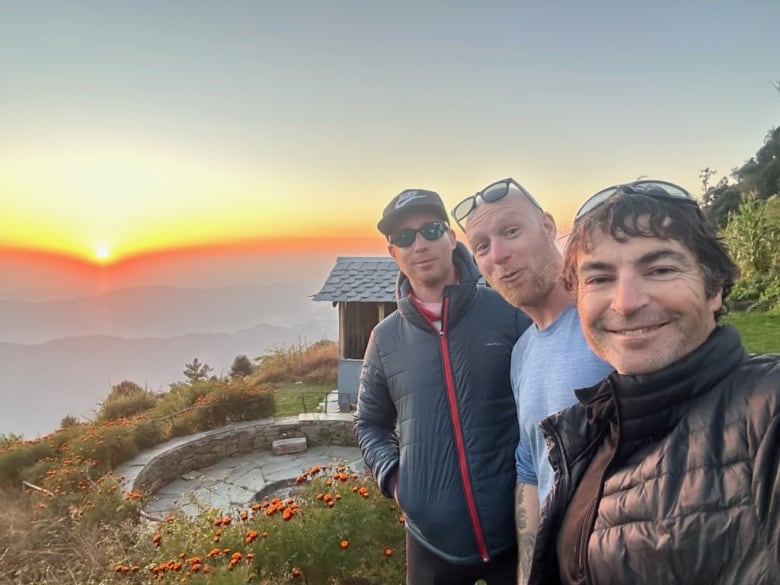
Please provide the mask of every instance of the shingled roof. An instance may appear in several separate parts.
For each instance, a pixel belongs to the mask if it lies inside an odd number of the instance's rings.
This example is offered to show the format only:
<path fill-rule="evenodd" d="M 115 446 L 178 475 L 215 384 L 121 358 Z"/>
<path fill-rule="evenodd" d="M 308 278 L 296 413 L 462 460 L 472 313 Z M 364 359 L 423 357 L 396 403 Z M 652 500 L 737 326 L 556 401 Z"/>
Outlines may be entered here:
<path fill-rule="evenodd" d="M 316 301 L 349 302 L 395 302 L 395 285 L 399 271 L 399 267 L 391 257 L 338 257 L 336 263 L 319 292 L 311 297 Z"/>

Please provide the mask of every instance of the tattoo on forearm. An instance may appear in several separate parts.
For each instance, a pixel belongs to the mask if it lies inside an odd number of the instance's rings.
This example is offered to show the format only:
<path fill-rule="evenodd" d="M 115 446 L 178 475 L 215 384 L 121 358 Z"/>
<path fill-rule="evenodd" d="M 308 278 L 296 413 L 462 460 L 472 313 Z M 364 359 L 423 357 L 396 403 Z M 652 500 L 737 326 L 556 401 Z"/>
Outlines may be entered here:
<path fill-rule="evenodd" d="M 529 518 L 524 503 L 525 498 L 528 496 L 525 484 L 518 484 L 516 489 L 515 498 L 515 516 L 518 546 L 518 585 L 525 585 L 529 578 L 533 555 L 536 534 L 537 522 L 535 518 Z"/>

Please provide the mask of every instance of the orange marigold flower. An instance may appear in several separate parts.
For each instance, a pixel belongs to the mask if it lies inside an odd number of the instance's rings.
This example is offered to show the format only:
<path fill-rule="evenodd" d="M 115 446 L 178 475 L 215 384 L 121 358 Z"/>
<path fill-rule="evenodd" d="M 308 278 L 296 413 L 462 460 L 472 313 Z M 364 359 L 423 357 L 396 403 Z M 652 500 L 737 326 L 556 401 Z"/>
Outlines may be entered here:
<path fill-rule="evenodd" d="M 250 530 L 246 532 L 245 538 L 246 544 L 250 544 L 257 538 L 258 534 L 258 532 L 254 530 Z"/>
<path fill-rule="evenodd" d="M 161 534 L 157 533 L 153 536 L 152 540 L 153 544 L 158 547 L 160 545 L 162 538 Z"/>
<path fill-rule="evenodd" d="M 230 525 L 232 521 L 231 517 L 227 516 L 222 519 L 222 525 L 224 526 L 228 526 Z"/>
<path fill-rule="evenodd" d="M 294 513 L 292 509 L 290 508 L 285 508 L 282 514 L 283 520 L 288 521 L 293 517 Z"/>
<path fill-rule="evenodd" d="M 349 545 L 349 541 L 347 540 L 342 540 L 340 543 L 340 547 L 343 549 L 347 549 Z"/>
<path fill-rule="evenodd" d="M 241 511 L 239 515 L 239 516 L 242 521 L 247 520 L 248 515 L 247 511 Z"/>
<path fill-rule="evenodd" d="M 301 576 L 301 571 L 299 568 L 295 567 L 292 570 L 292 575 L 295 579 L 296 578 Z"/>
<path fill-rule="evenodd" d="M 392 556 L 392 549 L 390 548 L 385 548 L 384 550 L 384 554 L 387 558 L 388 557 Z"/>
<path fill-rule="evenodd" d="M 335 506 L 336 502 L 332 500 L 330 501 L 328 501 L 327 506 L 331 508 Z"/>

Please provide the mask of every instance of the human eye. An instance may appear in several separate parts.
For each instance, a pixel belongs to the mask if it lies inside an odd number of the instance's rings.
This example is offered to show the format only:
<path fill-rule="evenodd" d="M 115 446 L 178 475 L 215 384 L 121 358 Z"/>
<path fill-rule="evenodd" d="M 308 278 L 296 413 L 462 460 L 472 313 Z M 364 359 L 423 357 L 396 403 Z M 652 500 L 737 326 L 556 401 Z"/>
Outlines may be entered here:
<path fill-rule="evenodd" d="M 486 241 L 480 241 L 473 245 L 473 251 L 476 256 L 480 256 L 484 254 L 488 251 L 489 247 L 489 243 Z"/>
<path fill-rule="evenodd" d="M 587 287 L 593 288 L 596 287 L 603 286 L 609 283 L 615 279 L 611 275 L 603 274 L 593 274 L 584 277 L 580 281 Z"/>
<path fill-rule="evenodd" d="M 648 275 L 653 277 L 657 277 L 661 278 L 668 277 L 675 275 L 680 271 L 678 267 L 672 266 L 664 265 L 662 266 L 653 266 L 649 267 L 648 271 Z"/>
<path fill-rule="evenodd" d="M 519 235 L 520 234 L 520 230 L 519 228 L 514 226 L 509 226 L 511 227 L 507 227 L 504 231 L 504 236 L 508 238 L 513 238 Z"/>

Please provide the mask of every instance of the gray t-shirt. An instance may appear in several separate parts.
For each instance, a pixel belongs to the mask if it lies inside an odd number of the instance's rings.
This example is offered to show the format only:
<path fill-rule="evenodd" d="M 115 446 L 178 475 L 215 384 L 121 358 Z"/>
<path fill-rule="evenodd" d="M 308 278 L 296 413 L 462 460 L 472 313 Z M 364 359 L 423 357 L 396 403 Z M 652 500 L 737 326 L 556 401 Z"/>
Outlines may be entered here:
<path fill-rule="evenodd" d="M 540 331 L 534 324 L 524 332 L 514 346 L 511 361 L 511 379 L 517 411 L 520 437 L 516 452 L 517 481 L 537 486 L 540 504 L 544 501 L 552 485 L 553 471 L 548 459 L 546 443 L 538 425 L 541 420 L 577 402 L 574 389 L 592 386 L 614 370 L 611 366 L 593 354 L 586 343 L 580 327 L 579 317 L 575 307 L 570 305 L 551 325 Z"/>

